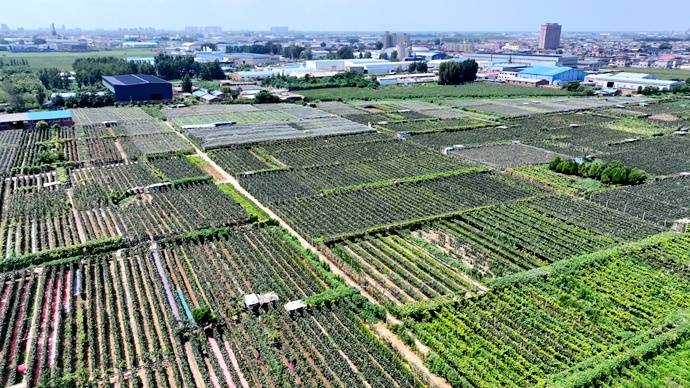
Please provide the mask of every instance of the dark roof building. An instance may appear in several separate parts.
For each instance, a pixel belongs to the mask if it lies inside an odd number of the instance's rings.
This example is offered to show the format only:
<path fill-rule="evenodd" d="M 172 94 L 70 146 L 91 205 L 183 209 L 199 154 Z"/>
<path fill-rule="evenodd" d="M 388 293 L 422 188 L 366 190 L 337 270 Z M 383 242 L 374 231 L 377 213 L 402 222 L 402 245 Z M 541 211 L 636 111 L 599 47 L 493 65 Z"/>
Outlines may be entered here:
<path fill-rule="evenodd" d="M 103 85 L 107 88 L 114 94 L 114 101 L 124 103 L 150 101 L 167 101 L 172 100 L 173 96 L 172 87 L 171 83 L 152 75 L 140 74 L 136 75 L 103 76 Z"/>

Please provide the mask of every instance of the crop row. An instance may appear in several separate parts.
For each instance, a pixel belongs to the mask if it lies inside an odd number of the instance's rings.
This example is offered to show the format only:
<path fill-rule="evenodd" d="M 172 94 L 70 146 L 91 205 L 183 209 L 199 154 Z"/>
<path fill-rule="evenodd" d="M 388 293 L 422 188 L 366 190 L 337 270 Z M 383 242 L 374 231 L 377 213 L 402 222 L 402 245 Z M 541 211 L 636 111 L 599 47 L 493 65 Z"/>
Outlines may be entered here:
<path fill-rule="evenodd" d="M 669 136 L 658 137 L 650 139 L 644 139 L 636 142 L 623 144 L 610 147 L 605 154 L 601 155 L 601 159 L 612 160 L 618 160 L 629 166 L 637 167 L 651 174 L 660 175 L 671 175 L 683 172 L 690 172 L 690 139 L 680 136 L 667 135 Z"/>
<path fill-rule="evenodd" d="M 250 172 L 264 170 L 270 168 L 270 166 L 260 159 L 248 148 L 238 148 L 234 149 L 218 149 L 209 151 L 208 154 L 223 170 L 233 175 L 235 175 L 246 172 Z"/>
<path fill-rule="evenodd" d="M 320 147 L 304 148 L 280 152 L 272 152 L 269 146 L 266 150 L 277 159 L 286 165 L 294 167 L 299 167 L 320 166 L 341 163 L 351 163 L 414 155 L 428 151 L 423 148 L 407 142 L 399 142 L 392 140 L 387 141 L 379 141 L 368 143 L 361 143 L 347 144 L 324 148 Z"/>
<path fill-rule="evenodd" d="M 170 156 L 168 157 L 159 157 L 149 158 L 147 161 L 150 167 L 166 181 L 174 181 L 194 177 L 204 176 L 205 174 L 200 168 L 193 164 L 184 156 Z"/>
<path fill-rule="evenodd" d="M 151 120 L 152 118 L 143 109 L 132 107 L 108 107 L 104 108 L 76 109 L 71 110 L 75 124 L 79 125 L 96 124 L 104 122 L 115 121 L 119 123 L 134 121 Z"/>
<path fill-rule="evenodd" d="M 489 174 L 473 173 L 411 183 L 403 183 L 398 185 L 293 199 L 276 204 L 276 210 L 298 229 L 311 238 L 323 237 L 330 239 L 353 233 L 362 233 L 374 228 L 380 228 L 455 213 L 475 207 L 519 199 L 536 192 L 533 188 L 525 187 Z"/>
<path fill-rule="evenodd" d="M 528 206 L 531 201 L 513 204 L 493 206 L 466 212 L 451 220 L 444 220 L 417 230 L 412 233 L 422 240 L 439 248 L 453 259 L 461 263 L 466 272 L 474 278 L 481 279 L 503 276 L 542 266 L 552 262 L 599 250 L 614 244 L 615 240 L 589 229 L 584 228 Z"/>
<path fill-rule="evenodd" d="M 168 236 L 182 235 L 199 229 L 218 228 L 245 222 L 248 216 L 244 209 L 212 184 L 206 183 L 197 183 L 176 187 L 164 188 L 144 194 L 138 194 L 127 199 L 112 210 L 122 221 L 125 236 L 132 240 L 155 240 Z"/>
<path fill-rule="evenodd" d="M 396 158 L 385 159 L 327 166 L 270 171 L 263 173 L 244 175 L 240 176 L 240 183 L 263 201 L 272 202 L 315 195 L 324 190 L 342 188 L 376 182 L 442 173 L 467 168 L 465 164 L 439 154 L 430 152 L 407 155 L 400 155 Z"/>
<path fill-rule="evenodd" d="M 354 279 L 368 292 L 373 295 L 383 304 L 391 302 L 399 304 L 445 296 L 460 295 L 475 288 L 471 281 L 463 272 L 462 268 L 456 265 L 457 261 L 450 258 L 438 250 L 429 247 L 409 233 L 396 233 L 392 234 L 380 234 L 341 242 L 330 246 L 331 257 L 336 264 Z"/>
<path fill-rule="evenodd" d="M 657 181 L 653 181 L 640 185 L 627 187 L 594 194 L 590 196 L 591 200 L 600 204 L 634 216 L 641 219 L 650 221 L 667 228 L 672 226 L 673 222 L 682 218 L 690 216 L 690 177 L 678 177 Z"/>
<path fill-rule="evenodd" d="M 143 247 L 44 268 L 0 274 L 0 354 L 0 381 L 5 385 L 23 382 L 30 386 L 71 381 L 77 385 L 89 383 L 172 387 L 253 386 L 300 385 L 383 386 L 389 384 L 398 387 L 416 386 L 417 382 L 395 353 L 379 342 L 366 325 L 360 312 L 362 299 L 342 300 L 331 307 L 313 308 L 290 315 L 277 306 L 268 306 L 256 311 L 247 310 L 242 303 L 243 294 L 275 291 L 280 297 L 280 303 L 321 293 L 331 282 L 325 278 L 323 268 L 315 266 L 285 236 L 285 232 L 275 227 L 233 230 L 225 238 L 196 243 Z M 216 321 L 208 326 L 193 311 L 208 306 Z"/>

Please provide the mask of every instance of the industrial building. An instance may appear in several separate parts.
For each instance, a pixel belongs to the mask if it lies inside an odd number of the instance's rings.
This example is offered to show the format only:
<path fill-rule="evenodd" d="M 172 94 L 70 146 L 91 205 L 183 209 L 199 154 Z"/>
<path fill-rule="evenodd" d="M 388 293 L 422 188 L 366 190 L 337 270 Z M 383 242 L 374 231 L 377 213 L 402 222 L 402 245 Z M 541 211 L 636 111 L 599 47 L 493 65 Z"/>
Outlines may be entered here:
<path fill-rule="evenodd" d="M 169 82 L 152 75 L 133 75 L 129 75 L 107 76 L 103 76 L 103 85 L 113 93 L 115 102 L 122 103 L 153 101 L 169 101 L 173 99 L 172 84 Z"/>
<path fill-rule="evenodd" d="M 542 54 L 491 53 L 467 53 L 462 55 L 467 59 L 473 59 L 478 62 L 480 66 L 497 62 L 522 64 L 530 66 L 557 66 L 576 67 L 578 64 L 578 56 L 573 56 Z"/>
<path fill-rule="evenodd" d="M 630 91 L 636 91 L 638 92 L 647 87 L 657 88 L 662 91 L 672 91 L 681 87 L 683 83 L 679 81 L 663 80 L 656 79 L 655 76 L 649 74 L 629 73 L 623 72 L 615 74 L 611 73 L 589 75 L 585 77 L 585 82 L 590 82 L 601 88 L 612 88 Z"/>
<path fill-rule="evenodd" d="M 381 86 L 398 85 L 405 85 L 421 83 L 431 83 L 438 82 L 439 76 L 433 73 L 423 73 L 419 74 L 408 74 L 392 75 L 376 78 Z"/>
<path fill-rule="evenodd" d="M 548 81 L 540 79 L 526 78 L 517 77 L 513 78 L 505 79 L 505 83 L 517 86 L 530 87 L 539 87 L 548 85 Z"/>
<path fill-rule="evenodd" d="M 555 85 L 559 85 L 571 82 L 584 80 L 585 76 L 584 72 L 575 68 L 567 67 L 534 66 L 520 71 L 517 76 L 521 78 L 545 80 L 550 84 Z"/>
<path fill-rule="evenodd" d="M 560 48 L 561 30 L 561 25 L 557 23 L 546 23 L 541 26 L 540 34 L 539 39 L 539 48 L 543 50 L 554 50 Z"/>
<path fill-rule="evenodd" d="M 207 63 L 218 62 L 222 64 L 230 64 L 234 66 L 248 65 L 253 66 L 263 66 L 275 64 L 279 62 L 279 57 L 275 55 L 248 53 L 236 53 L 214 52 L 200 52 L 195 55 L 195 61 L 201 63 Z"/>
<path fill-rule="evenodd" d="M 413 51 L 412 56 L 403 58 L 407 60 L 414 61 L 423 61 L 442 60 L 448 58 L 448 56 L 445 52 L 435 51 Z M 400 55 L 399 58 L 403 59 Z"/>
<path fill-rule="evenodd" d="M 32 129 L 39 121 L 44 121 L 51 125 L 57 124 L 63 127 L 68 127 L 73 125 L 72 114 L 70 110 L 58 110 L 56 111 L 47 111 L 20 113 L 8 114 L 0 115 L 0 130 L 13 129 Z"/>

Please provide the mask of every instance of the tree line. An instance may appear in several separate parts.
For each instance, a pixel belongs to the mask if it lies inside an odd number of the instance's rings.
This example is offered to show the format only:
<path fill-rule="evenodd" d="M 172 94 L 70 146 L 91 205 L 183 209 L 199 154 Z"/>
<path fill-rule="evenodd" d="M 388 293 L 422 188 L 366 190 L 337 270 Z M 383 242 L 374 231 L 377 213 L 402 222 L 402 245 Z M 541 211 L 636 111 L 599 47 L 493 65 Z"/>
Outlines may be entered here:
<path fill-rule="evenodd" d="M 591 162 L 578 163 L 573 160 L 563 160 L 559 156 L 550 162 L 548 166 L 550 170 L 567 175 L 573 175 L 598 180 L 606 184 L 634 185 L 644 183 L 648 177 L 642 170 L 625 166 L 622 162 L 618 161 L 606 162 L 600 160 L 596 160 Z"/>
<path fill-rule="evenodd" d="M 151 74 L 167 80 L 181 79 L 186 76 L 200 78 L 204 80 L 226 79 L 225 75 L 218 62 L 204 63 L 196 62 L 193 56 L 176 56 L 161 54 L 155 57 L 154 64 L 130 62 L 120 58 L 111 57 L 95 58 L 78 58 L 73 65 L 76 81 L 79 87 L 100 84 L 103 76 L 129 74 Z M 49 82 L 57 82 L 52 71 L 47 71 L 43 77 Z"/>
<path fill-rule="evenodd" d="M 267 78 L 263 82 L 263 86 L 270 86 L 278 88 L 286 88 L 290 90 L 298 90 L 324 88 L 339 87 L 365 87 L 374 88 L 378 87 L 378 82 L 374 79 L 369 79 L 358 73 L 350 72 L 346 72 L 327 77 L 320 77 L 318 78 L 307 75 L 301 78 L 283 75 L 278 75 Z"/>

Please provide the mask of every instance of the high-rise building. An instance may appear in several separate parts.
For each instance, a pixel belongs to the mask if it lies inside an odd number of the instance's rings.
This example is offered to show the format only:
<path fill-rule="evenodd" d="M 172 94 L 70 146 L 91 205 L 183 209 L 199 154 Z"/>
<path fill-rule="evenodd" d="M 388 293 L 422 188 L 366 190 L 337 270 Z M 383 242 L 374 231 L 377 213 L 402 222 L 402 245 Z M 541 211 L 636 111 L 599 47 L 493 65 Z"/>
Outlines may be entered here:
<path fill-rule="evenodd" d="M 539 41 L 539 48 L 543 50 L 552 50 L 556 49 L 560 47 L 561 29 L 561 25 L 557 23 L 546 23 L 541 26 Z"/>
<path fill-rule="evenodd" d="M 381 41 L 383 45 L 383 49 L 386 49 L 394 46 L 396 42 L 395 41 L 395 34 L 391 34 L 390 31 L 386 31 L 383 36 L 382 35 Z"/>
<path fill-rule="evenodd" d="M 386 31 L 381 37 L 381 41 L 383 44 L 383 49 L 386 49 L 398 46 L 399 45 L 410 46 L 410 36 L 406 33 L 391 33 L 390 31 Z"/>
<path fill-rule="evenodd" d="M 1 24 L 0 27 L 0 31 L 5 32 L 9 31 L 9 28 L 7 24 Z"/>

